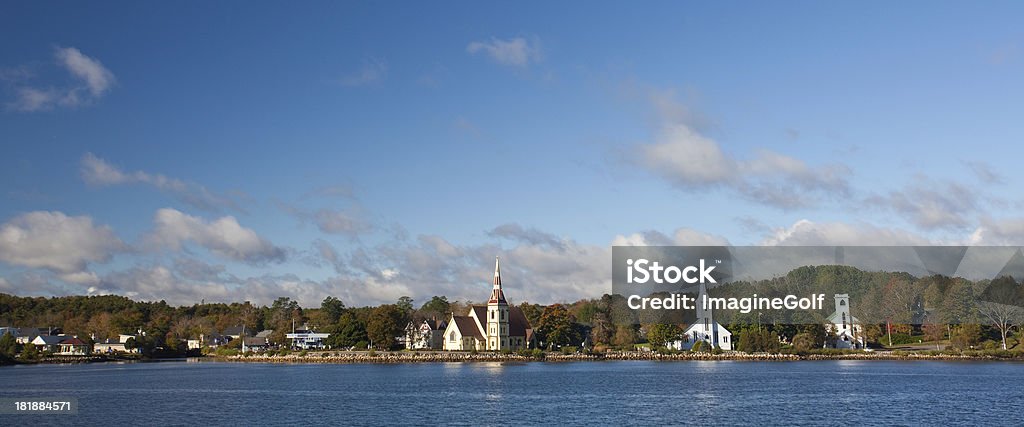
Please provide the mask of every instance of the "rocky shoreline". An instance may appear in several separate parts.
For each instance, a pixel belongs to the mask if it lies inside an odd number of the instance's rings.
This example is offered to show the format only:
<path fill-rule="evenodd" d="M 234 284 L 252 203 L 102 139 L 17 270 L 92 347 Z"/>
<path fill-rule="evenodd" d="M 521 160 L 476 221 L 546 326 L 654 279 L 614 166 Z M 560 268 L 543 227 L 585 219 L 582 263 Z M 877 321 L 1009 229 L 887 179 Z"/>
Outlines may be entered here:
<path fill-rule="evenodd" d="M 224 356 L 212 355 L 197 357 L 166 359 L 159 358 L 151 359 L 103 355 L 81 356 L 52 356 L 30 362 L 10 360 L 11 364 L 68 364 L 114 362 L 134 362 L 175 360 L 236 362 L 241 363 L 356 364 L 452 363 L 502 362 L 517 363 L 542 362 L 620 361 L 819 361 L 831 360 L 930 361 L 1015 361 L 1024 362 L 1024 353 L 1004 353 L 999 355 L 979 353 L 935 353 L 891 351 L 797 354 L 725 352 L 717 353 L 697 352 L 661 353 L 643 351 L 633 352 L 579 353 L 566 354 L 554 352 L 532 355 L 480 352 L 411 352 L 407 351 L 379 352 L 353 351 L 338 352 L 326 352 L 294 353 L 287 355 L 261 355 L 257 354 Z"/>
<path fill-rule="evenodd" d="M 900 352 L 865 352 L 834 354 L 782 354 L 733 352 L 711 353 L 696 353 L 686 352 L 667 354 L 648 352 L 613 352 L 598 354 L 575 354 L 547 353 L 539 357 L 515 354 L 454 352 L 357 352 L 293 354 L 286 355 L 210 356 L 203 359 L 234 362 L 279 363 L 360 363 L 381 364 L 414 363 L 479 362 L 565 362 L 588 361 L 757 361 L 858 360 L 903 360 L 960 361 L 977 360 L 1024 361 L 1022 357 L 1001 357 L 977 354 L 935 354 Z"/>

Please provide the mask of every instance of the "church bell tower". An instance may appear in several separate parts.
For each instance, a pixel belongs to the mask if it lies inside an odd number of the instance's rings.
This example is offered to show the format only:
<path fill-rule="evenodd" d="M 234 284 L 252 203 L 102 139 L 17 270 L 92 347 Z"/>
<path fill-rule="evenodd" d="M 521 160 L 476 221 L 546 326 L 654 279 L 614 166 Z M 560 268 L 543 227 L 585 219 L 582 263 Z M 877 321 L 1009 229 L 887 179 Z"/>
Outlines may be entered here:
<path fill-rule="evenodd" d="M 488 301 L 487 308 L 487 339 L 486 346 L 487 350 L 500 350 L 510 348 L 509 335 L 509 307 L 502 290 L 499 262 L 496 256 L 492 293 Z"/>

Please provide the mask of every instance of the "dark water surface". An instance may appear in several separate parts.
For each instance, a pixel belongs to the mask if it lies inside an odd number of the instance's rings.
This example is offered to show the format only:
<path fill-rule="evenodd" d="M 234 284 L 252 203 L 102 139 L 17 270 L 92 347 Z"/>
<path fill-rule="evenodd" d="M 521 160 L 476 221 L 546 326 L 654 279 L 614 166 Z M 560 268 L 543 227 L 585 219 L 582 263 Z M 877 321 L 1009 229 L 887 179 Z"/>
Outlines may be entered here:
<path fill-rule="evenodd" d="M 295 365 L 201 362 L 179 362 L 24 366 L 0 367 L 0 397 L 64 396 L 78 398 L 80 411 L 74 415 L 0 415 L 0 425 L 68 424 L 81 425 L 280 425 L 306 424 L 329 425 L 453 424 L 476 425 L 562 424 L 847 425 L 860 424 L 943 425 L 947 424 L 1024 425 L 1024 364 L 1007 362 L 839 361 L 767 362 L 716 361 L 710 362 L 620 362 L 536 363 L 431 363 L 388 365 Z"/>

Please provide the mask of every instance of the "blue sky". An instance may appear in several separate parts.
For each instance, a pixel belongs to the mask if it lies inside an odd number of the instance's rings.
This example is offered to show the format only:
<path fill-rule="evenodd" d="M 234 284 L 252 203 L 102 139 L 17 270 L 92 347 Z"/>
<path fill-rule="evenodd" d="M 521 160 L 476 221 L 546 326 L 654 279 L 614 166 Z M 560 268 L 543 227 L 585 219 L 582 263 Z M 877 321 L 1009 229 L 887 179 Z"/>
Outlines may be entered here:
<path fill-rule="evenodd" d="M 178 303 L 248 299 L 260 302 L 287 295 L 313 306 L 330 293 L 354 305 L 387 302 L 407 294 L 422 302 L 436 293 L 469 300 L 485 297 L 492 256 L 502 255 L 511 298 L 545 303 L 597 296 L 609 291 L 611 244 L 1019 244 L 1024 240 L 1019 143 L 1024 132 L 1021 4 L 943 5 L 924 3 L 839 5 L 814 3 L 705 5 L 670 2 L 635 6 L 580 3 L 495 5 L 339 4 L 196 3 L 180 5 L 117 3 L 87 6 L 71 2 L 48 5 L 11 3 L 0 6 L 0 135 L 4 153 L 0 160 L 0 292 L 30 295 L 115 293 Z"/>

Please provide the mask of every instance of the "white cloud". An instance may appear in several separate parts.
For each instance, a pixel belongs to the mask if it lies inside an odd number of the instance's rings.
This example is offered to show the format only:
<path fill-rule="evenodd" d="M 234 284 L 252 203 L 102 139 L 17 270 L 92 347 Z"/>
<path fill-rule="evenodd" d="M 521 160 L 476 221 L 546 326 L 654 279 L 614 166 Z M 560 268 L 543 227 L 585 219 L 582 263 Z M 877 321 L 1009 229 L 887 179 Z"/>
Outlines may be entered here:
<path fill-rule="evenodd" d="M 894 190 L 885 195 L 870 195 L 865 201 L 869 204 L 894 211 L 908 218 L 915 224 L 924 229 L 961 229 L 969 225 L 969 216 L 979 210 L 979 192 L 956 182 L 934 182 L 923 176 L 917 176 L 914 183 L 900 190 Z"/>
<path fill-rule="evenodd" d="M 16 89 L 17 95 L 17 99 L 8 105 L 11 109 L 30 112 L 50 109 L 60 99 L 61 94 L 52 88 L 44 89 L 29 87 L 21 87 Z"/>
<path fill-rule="evenodd" d="M 968 239 L 968 244 L 973 245 L 989 245 L 993 246 L 1012 245 L 1024 245 L 1024 218 L 1015 218 L 995 219 L 986 217 L 981 219 L 981 224 L 976 228 Z"/>
<path fill-rule="evenodd" d="M 86 153 L 82 158 L 80 164 L 80 175 L 87 184 L 98 187 L 134 184 L 145 184 L 172 195 L 180 201 L 196 208 L 214 212 L 229 208 L 241 210 L 238 204 L 233 198 L 221 195 L 214 194 L 201 185 L 187 182 L 160 174 L 153 174 L 142 171 L 126 172 L 91 153 Z"/>
<path fill-rule="evenodd" d="M 544 246 L 556 249 L 565 249 L 565 243 L 563 240 L 552 234 L 541 231 L 535 228 L 525 228 L 516 223 L 508 223 L 499 226 L 487 232 L 488 236 L 508 239 L 533 245 Z"/>
<path fill-rule="evenodd" d="M 127 249 L 124 243 L 117 237 L 109 226 L 94 224 L 92 218 L 85 216 L 70 217 L 61 212 L 53 211 L 36 211 L 20 215 L 0 226 L 0 260 L 10 264 L 35 268 L 43 268 L 61 274 L 64 280 L 77 283 L 91 283 L 96 278 L 87 269 L 89 263 L 107 263 L 114 253 Z"/>
<path fill-rule="evenodd" d="M 791 209 L 813 205 L 820 199 L 847 196 L 850 191 L 847 179 L 851 172 L 845 165 L 835 164 L 813 167 L 799 159 L 765 149 L 757 150 L 750 159 L 738 158 L 722 149 L 718 142 L 696 131 L 694 127 L 683 122 L 696 120 L 693 114 L 667 97 L 659 95 L 650 97 L 664 122 L 653 143 L 639 145 L 637 163 L 677 188 L 686 191 L 703 191 L 724 188 L 729 189 L 747 199 L 764 205 L 785 209 Z"/>
<path fill-rule="evenodd" d="M 992 168 L 988 163 L 981 161 L 963 161 L 963 164 L 970 169 L 981 182 L 987 184 L 999 184 L 1004 183 L 1004 178 L 994 170 Z"/>
<path fill-rule="evenodd" d="M 539 41 L 537 38 L 528 39 L 521 37 L 506 39 L 491 38 L 489 41 L 476 41 L 469 43 L 466 49 L 469 54 L 484 53 L 499 64 L 520 67 L 526 67 L 531 63 L 538 63 L 541 59 L 541 49 Z"/>
<path fill-rule="evenodd" d="M 282 261 L 285 257 L 285 251 L 260 236 L 253 230 L 241 226 L 233 216 L 226 216 L 210 222 L 198 217 L 188 215 L 174 209 L 165 208 L 157 211 L 154 218 L 154 230 L 145 238 L 150 244 L 159 247 L 168 247 L 179 251 L 186 242 L 192 242 L 222 257 L 254 264 L 276 261 Z"/>
<path fill-rule="evenodd" d="M 321 232 L 332 234 L 341 234 L 353 236 L 370 229 L 370 225 L 361 220 L 349 213 L 341 211 L 328 209 L 320 209 L 310 215 L 313 221 Z"/>
<path fill-rule="evenodd" d="M 388 71 L 388 66 L 386 62 L 378 59 L 368 59 L 363 62 L 361 67 L 357 70 L 341 77 L 339 81 L 342 85 L 351 87 L 368 85 L 382 81 L 386 78 Z"/>
<path fill-rule="evenodd" d="M 788 227 L 776 229 L 759 244 L 767 246 L 900 246 L 917 245 L 928 245 L 932 243 L 928 239 L 903 230 L 878 227 L 867 223 L 851 224 L 839 222 L 817 223 L 804 219 L 796 222 Z"/>
<path fill-rule="evenodd" d="M 670 237 L 660 232 L 651 230 L 639 233 L 635 233 L 627 235 L 619 235 L 614 238 L 612 242 L 612 246 L 671 246 L 675 245 L 682 246 L 725 246 L 729 245 L 729 241 L 725 238 L 721 236 L 707 233 L 692 229 L 683 227 L 675 230 L 672 237 Z"/>
<path fill-rule="evenodd" d="M 56 57 L 65 68 L 72 74 L 85 82 L 92 96 L 99 97 L 109 90 L 116 80 L 112 72 L 107 69 L 97 60 L 83 54 L 77 49 L 73 47 L 57 48 L 56 53 Z"/>
<path fill-rule="evenodd" d="M 64 84 L 41 87 L 24 84 L 31 72 L 18 73 L 19 78 L 15 80 L 5 79 L 18 83 L 13 89 L 17 95 L 16 99 L 6 105 L 11 109 L 28 112 L 49 110 L 58 106 L 75 107 L 86 105 L 101 98 L 116 84 L 116 76 L 98 60 L 84 54 L 75 47 L 59 47 L 53 52 L 58 65 L 64 68 L 73 78 Z"/>
<path fill-rule="evenodd" d="M 323 233 L 341 235 L 354 239 L 363 233 L 368 232 L 374 229 L 374 225 L 363 219 L 360 206 L 356 204 L 345 210 L 323 208 L 313 211 L 308 211 L 287 203 L 279 202 L 278 205 L 282 210 L 299 219 L 302 223 L 311 222 Z"/>

